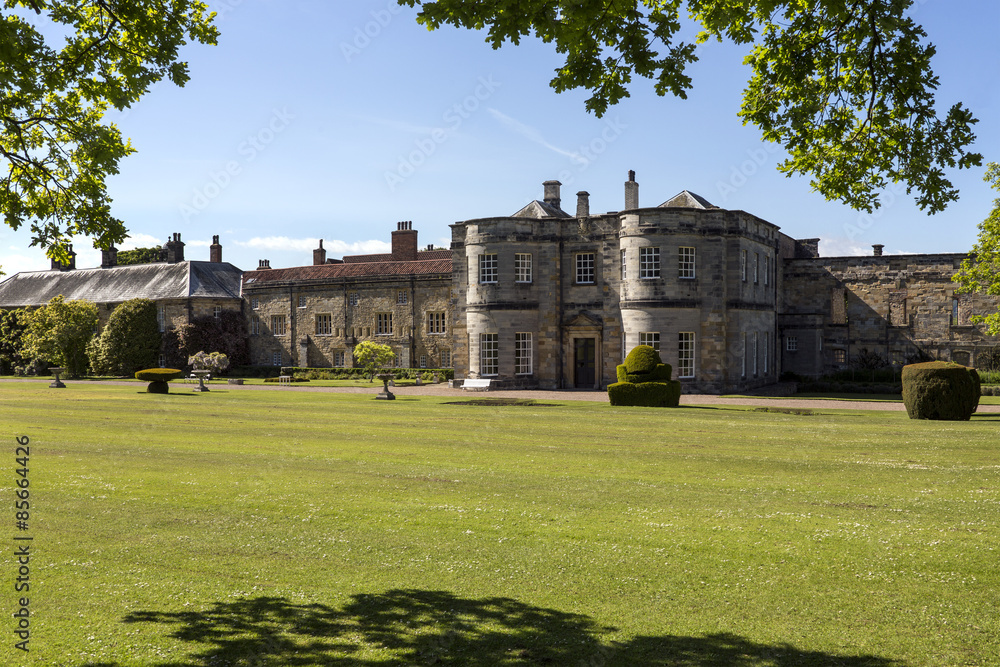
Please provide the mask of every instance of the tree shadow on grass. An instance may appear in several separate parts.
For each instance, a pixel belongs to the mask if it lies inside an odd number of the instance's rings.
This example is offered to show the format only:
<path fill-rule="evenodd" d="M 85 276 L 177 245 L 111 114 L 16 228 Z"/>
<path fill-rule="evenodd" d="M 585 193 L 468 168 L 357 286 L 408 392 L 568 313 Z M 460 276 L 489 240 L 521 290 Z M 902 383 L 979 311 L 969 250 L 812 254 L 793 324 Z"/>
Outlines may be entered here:
<path fill-rule="evenodd" d="M 464 599 L 446 591 L 392 590 L 380 594 L 357 594 L 340 609 L 320 604 L 296 604 L 284 598 L 266 597 L 217 603 L 201 611 L 170 612 L 137 611 L 122 619 L 126 624 L 154 624 L 173 629 L 170 636 L 191 644 L 190 653 L 157 664 L 153 667 L 202 667 L 227 665 L 245 667 L 326 665 L 347 666 L 460 665 L 474 667 L 561 665 L 597 667 L 607 665 L 656 665 L 686 667 L 787 667 L 802 665 L 825 667 L 903 667 L 903 663 L 875 656 L 854 656 L 802 650 L 786 644 L 762 644 L 728 633 L 699 636 L 637 637 L 624 644 L 603 639 L 616 628 L 600 626 L 586 616 L 533 606 L 508 598 Z M 113 663 L 90 663 L 83 667 L 119 667 Z"/>

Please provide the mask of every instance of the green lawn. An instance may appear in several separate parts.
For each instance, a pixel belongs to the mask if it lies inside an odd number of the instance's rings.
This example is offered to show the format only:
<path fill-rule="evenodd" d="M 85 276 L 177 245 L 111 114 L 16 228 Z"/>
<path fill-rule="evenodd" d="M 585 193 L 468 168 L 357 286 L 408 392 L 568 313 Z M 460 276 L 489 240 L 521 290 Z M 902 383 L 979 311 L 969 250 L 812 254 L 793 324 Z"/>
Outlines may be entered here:
<path fill-rule="evenodd" d="M 448 398 L 406 398 L 387 403 L 356 395 L 301 392 L 226 391 L 148 395 L 140 387 L 76 383 L 61 391 L 40 383 L 0 383 L 0 424 L 7 440 L 3 492 L 12 500 L 16 483 L 15 435 L 30 436 L 31 530 L 15 531 L 13 502 L 8 502 L 0 664 L 96 666 L 439 665 L 891 666 L 1000 664 L 1000 437 L 1000 415 L 980 414 L 967 423 L 910 422 L 903 413 L 814 410 L 806 415 L 724 408 L 626 409 L 590 402 L 494 407 L 447 404 Z M 13 649 L 14 535 L 31 535 L 31 652 L 27 657 Z"/>

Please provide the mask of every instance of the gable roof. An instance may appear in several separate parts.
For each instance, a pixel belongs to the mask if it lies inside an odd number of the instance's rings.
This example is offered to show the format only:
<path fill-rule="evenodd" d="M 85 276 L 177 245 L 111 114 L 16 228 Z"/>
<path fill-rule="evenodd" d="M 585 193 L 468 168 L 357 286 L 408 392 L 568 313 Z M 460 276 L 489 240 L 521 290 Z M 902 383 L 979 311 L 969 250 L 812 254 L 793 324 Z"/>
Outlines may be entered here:
<path fill-rule="evenodd" d="M 685 190 L 684 190 L 660 205 L 661 208 L 674 207 L 682 208 L 707 209 L 717 209 L 718 207 L 699 195 Z"/>
<path fill-rule="evenodd" d="M 95 303 L 117 303 L 136 298 L 145 298 L 155 300 L 192 298 L 240 298 L 240 269 L 226 262 L 188 261 L 175 263 L 157 263 L 105 268 L 39 271 L 18 273 L 0 284 L 0 307 L 7 308 L 42 305 L 61 294 L 66 300 L 83 300 Z"/>
<path fill-rule="evenodd" d="M 450 255 L 446 258 L 422 260 L 402 261 L 353 262 L 332 264 L 312 265 L 279 269 L 270 269 L 250 271 L 244 274 L 244 285 L 248 286 L 268 283 L 290 281 L 325 281 L 352 278 L 423 275 L 446 274 L 451 275 L 452 263 Z"/>
<path fill-rule="evenodd" d="M 560 208 L 539 200 L 534 200 L 509 217 L 522 218 L 534 218 L 536 219 L 550 217 L 560 217 L 567 218 L 572 217 Z"/>

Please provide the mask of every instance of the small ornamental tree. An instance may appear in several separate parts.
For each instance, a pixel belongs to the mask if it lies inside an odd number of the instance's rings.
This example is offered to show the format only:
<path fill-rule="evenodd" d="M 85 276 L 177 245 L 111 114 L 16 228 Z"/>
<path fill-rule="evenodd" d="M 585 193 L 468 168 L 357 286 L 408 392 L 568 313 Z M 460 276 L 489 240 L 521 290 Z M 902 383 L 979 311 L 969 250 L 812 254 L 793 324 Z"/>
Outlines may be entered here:
<path fill-rule="evenodd" d="M 112 313 L 102 332 L 94 338 L 89 348 L 92 371 L 99 375 L 130 376 L 138 370 L 156 366 L 162 338 L 157 319 L 157 307 L 154 301 L 147 299 L 134 299 L 119 304 Z"/>
<path fill-rule="evenodd" d="M 375 374 L 381 369 L 389 365 L 395 358 L 395 354 L 388 345 L 381 344 L 370 341 L 363 341 L 354 348 L 353 354 L 359 365 L 365 369 L 365 374 L 373 381 Z"/>
<path fill-rule="evenodd" d="M 229 360 L 226 355 L 218 352 L 207 353 L 201 351 L 188 358 L 188 365 L 192 366 L 194 370 L 207 370 L 217 375 L 229 367 Z"/>
<path fill-rule="evenodd" d="M 44 360 L 52 365 L 65 367 L 70 376 L 77 377 L 86 374 L 88 367 L 87 348 L 99 320 L 97 307 L 92 303 L 80 300 L 65 301 L 62 296 L 56 296 L 45 305 L 31 311 L 28 321 L 27 342 L 26 350 L 31 358 Z"/>

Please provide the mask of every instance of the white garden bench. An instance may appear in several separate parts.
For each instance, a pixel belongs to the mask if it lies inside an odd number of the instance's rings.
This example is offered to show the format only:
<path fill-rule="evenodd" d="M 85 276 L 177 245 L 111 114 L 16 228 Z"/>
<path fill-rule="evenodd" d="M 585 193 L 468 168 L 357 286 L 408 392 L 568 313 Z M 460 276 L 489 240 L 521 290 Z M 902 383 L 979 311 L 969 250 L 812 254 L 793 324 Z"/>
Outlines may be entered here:
<path fill-rule="evenodd" d="M 488 378 L 483 379 L 464 379 L 462 386 L 463 390 L 484 390 L 488 391 L 492 380 Z"/>

